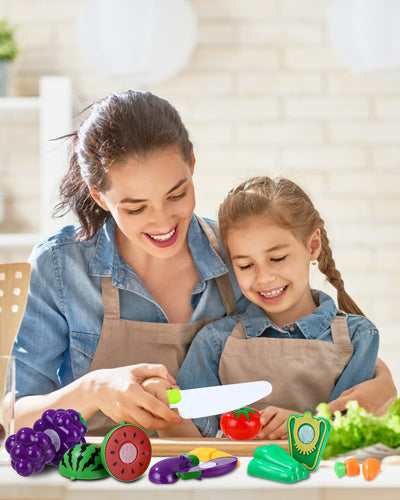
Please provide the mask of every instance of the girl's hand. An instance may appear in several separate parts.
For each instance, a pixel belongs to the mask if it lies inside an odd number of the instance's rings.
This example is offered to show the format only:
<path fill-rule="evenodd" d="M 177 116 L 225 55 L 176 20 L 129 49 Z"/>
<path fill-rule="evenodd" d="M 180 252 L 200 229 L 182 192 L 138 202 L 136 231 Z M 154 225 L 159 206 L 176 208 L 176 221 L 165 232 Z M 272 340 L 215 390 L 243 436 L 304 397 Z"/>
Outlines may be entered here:
<path fill-rule="evenodd" d="M 378 357 L 376 364 L 375 374 L 374 378 L 354 386 L 341 394 L 336 400 L 332 401 L 328 404 L 329 409 L 332 414 L 336 411 L 346 411 L 346 403 L 350 400 L 357 400 L 360 406 L 364 408 L 367 412 L 371 412 L 377 415 L 381 415 L 385 414 L 390 403 L 394 401 L 397 396 L 397 390 L 389 369 L 385 363 Z"/>
<path fill-rule="evenodd" d="M 169 387 L 176 382 L 163 365 L 139 364 L 117 368 L 97 370 L 91 373 L 91 380 L 92 398 L 98 408 L 116 422 L 124 421 L 128 423 L 134 423 L 149 429 L 165 429 L 174 424 L 180 424 L 182 420 L 169 406 L 165 400 L 166 396 L 164 387 L 165 397 L 157 390 L 161 397 L 157 397 L 145 390 L 142 385 L 146 379 L 157 377 L 164 380 Z"/>
<path fill-rule="evenodd" d="M 291 414 L 297 414 L 297 412 L 273 406 L 269 406 L 260 411 L 261 415 L 261 423 L 263 427 L 257 437 L 260 439 L 268 439 L 270 440 L 287 439 L 287 420 Z"/>

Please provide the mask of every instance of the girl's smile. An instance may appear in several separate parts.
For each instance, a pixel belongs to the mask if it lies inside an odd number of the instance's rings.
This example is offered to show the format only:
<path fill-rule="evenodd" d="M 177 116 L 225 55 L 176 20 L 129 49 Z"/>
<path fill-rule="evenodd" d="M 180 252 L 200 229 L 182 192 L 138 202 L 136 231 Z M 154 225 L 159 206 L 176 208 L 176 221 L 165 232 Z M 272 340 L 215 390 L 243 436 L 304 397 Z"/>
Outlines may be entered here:
<path fill-rule="evenodd" d="M 282 327 L 312 313 L 316 307 L 312 297 L 309 282 L 309 262 L 319 255 L 321 244 L 319 229 L 312 235 L 306 245 L 294 236 L 292 232 L 275 224 L 264 215 L 246 218 L 242 226 L 229 229 L 227 235 L 227 244 L 239 285 L 244 295 L 251 301 L 259 306 L 278 327 Z"/>
<path fill-rule="evenodd" d="M 282 299 L 285 295 L 288 288 L 288 285 L 282 287 L 273 289 L 266 291 L 260 291 L 259 293 L 261 296 L 261 301 L 262 299 L 264 303 L 271 303 L 276 302 Z"/>

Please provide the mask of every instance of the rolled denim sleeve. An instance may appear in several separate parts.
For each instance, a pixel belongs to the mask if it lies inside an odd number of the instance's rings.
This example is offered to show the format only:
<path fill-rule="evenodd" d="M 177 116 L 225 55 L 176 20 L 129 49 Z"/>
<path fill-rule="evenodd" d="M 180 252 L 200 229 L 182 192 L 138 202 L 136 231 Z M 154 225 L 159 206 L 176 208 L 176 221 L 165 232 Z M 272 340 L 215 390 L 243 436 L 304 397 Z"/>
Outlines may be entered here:
<path fill-rule="evenodd" d="M 237 316 L 231 316 L 207 325 L 198 332 L 191 345 L 177 377 L 177 385 L 182 389 L 188 389 L 221 385 L 219 374 L 219 364 L 224 345 L 234 326 L 240 318 Z M 196 425 L 205 437 L 215 437 L 219 427 L 219 416 L 211 416 L 192 420 Z"/>
<path fill-rule="evenodd" d="M 351 317 L 348 319 L 349 331 L 352 332 L 351 339 L 354 349 L 353 356 L 337 381 L 329 401 L 336 399 L 346 390 L 358 384 L 373 378 L 375 369 L 379 345 L 379 333 L 375 326 L 365 318 L 358 317 L 358 320 L 353 315 L 353 321 Z M 361 321 L 354 327 L 351 326 L 354 321 Z"/>
<path fill-rule="evenodd" d="M 45 394 L 60 388 L 58 371 L 68 346 L 68 326 L 62 311 L 63 307 L 62 290 L 56 251 L 42 244 L 34 249 L 29 260 L 32 268 L 27 305 L 21 326 L 14 344 L 13 353 L 16 359 L 16 397 L 20 398 L 28 395 Z"/>

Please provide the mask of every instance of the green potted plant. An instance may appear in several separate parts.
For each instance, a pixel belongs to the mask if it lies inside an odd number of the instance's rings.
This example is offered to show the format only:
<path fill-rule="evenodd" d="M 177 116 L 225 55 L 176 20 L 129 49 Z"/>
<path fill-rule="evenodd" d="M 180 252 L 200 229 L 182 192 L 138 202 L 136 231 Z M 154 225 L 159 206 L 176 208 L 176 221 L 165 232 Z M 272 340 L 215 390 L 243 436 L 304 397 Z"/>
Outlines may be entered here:
<path fill-rule="evenodd" d="M 3 18 L 0 22 L 0 95 L 5 95 L 7 87 L 7 79 L 9 64 L 17 57 L 18 51 L 18 47 L 15 38 L 15 29 L 9 25 L 8 21 Z"/>

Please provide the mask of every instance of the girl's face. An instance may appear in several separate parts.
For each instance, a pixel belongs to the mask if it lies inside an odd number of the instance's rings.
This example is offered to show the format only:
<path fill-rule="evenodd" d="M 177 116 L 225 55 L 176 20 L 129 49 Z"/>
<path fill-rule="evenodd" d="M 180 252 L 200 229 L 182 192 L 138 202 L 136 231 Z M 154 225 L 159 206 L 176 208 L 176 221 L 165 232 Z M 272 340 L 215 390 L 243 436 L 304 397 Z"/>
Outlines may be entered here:
<path fill-rule="evenodd" d="M 294 236 L 292 232 L 273 223 L 264 216 L 250 217 L 242 227 L 229 230 L 227 237 L 227 244 L 239 285 L 244 295 L 252 302 L 259 306 L 278 327 L 282 327 L 312 313 L 315 308 L 309 285 L 309 268 L 310 260 L 316 259 L 320 253 L 321 245 L 320 230 L 316 230 L 305 245 Z"/>
<path fill-rule="evenodd" d="M 195 160 L 193 155 L 190 167 L 183 159 L 177 148 L 171 147 L 150 154 L 145 158 L 132 157 L 125 162 L 112 168 L 109 174 L 110 187 L 108 191 L 99 193 L 91 189 L 91 194 L 103 209 L 110 211 L 116 223 L 117 239 L 119 247 L 121 253 L 128 253 L 133 257 L 141 255 L 146 255 L 161 258 L 169 258 L 175 256 L 183 247 L 186 243 L 187 230 L 190 223 L 195 205 L 195 198 L 192 177 Z"/>

